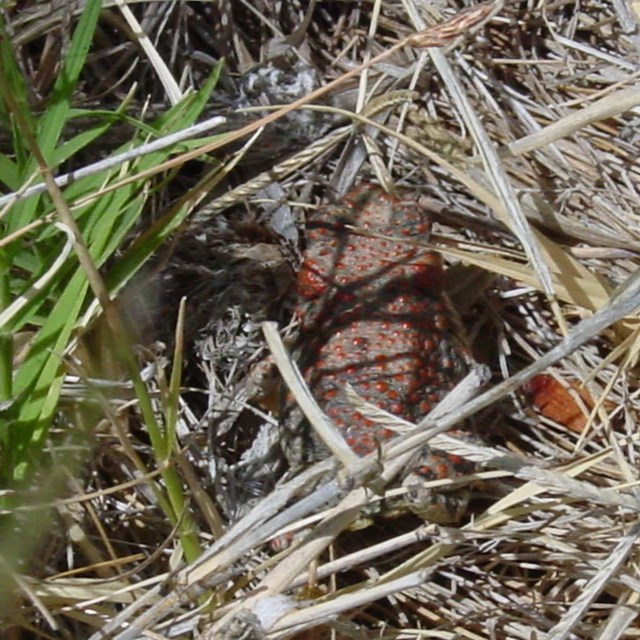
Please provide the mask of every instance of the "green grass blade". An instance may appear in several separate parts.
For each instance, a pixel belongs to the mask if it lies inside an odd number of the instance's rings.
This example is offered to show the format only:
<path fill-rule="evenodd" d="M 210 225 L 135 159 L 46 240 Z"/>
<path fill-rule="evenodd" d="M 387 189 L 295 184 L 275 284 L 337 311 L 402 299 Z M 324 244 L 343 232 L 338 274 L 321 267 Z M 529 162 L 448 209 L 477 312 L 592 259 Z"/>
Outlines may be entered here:
<path fill-rule="evenodd" d="M 38 146 L 45 159 L 51 167 L 56 146 L 69 115 L 71 101 L 91 43 L 101 8 L 101 0 L 88 0 L 75 30 L 63 65 L 54 85 L 50 102 L 45 112 L 39 119 L 35 128 Z M 7 224 L 9 231 L 14 231 L 23 227 L 37 216 L 41 198 L 35 197 L 21 202 L 13 208 Z M 38 170 L 36 160 L 26 153 L 24 163 L 21 163 L 21 178 L 23 183 Z M 31 117 L 27 122 L 32 122 Z M 29 113 L 28 108 L 25 113 Z"/>
<path fill-rule="evenodd" d="M 6 186 L 10 191 L 15 191 L 19 188 L 20 184 L 18 165 L 4 154 L 0 153 L 0 182 Z"/>
<path fill-rule="evenodd" d="M 87 0 L 74 33 L 62 68 L 54 85 L 49 106 L 39 122 L 37 141 L 42 154 L 51 166 L 52 154 L 58 142 L 62 129 L 67 121 L 71 107 L 71 101 L 88 52 L 91 45 L 101 8 L 101 0 Z"/>
<path fill-rule="evenodd" d="M 36 125 L 30 110 L 27 88 L 18 65 L 15 59 L 10 35 L 6 32 L 6 26 L 0 14 L 0 72 L 4 75 L 6 82 L 10 88 L 12 96 L 20 109 L 29 126 L 34 130 Z M 16 158 L 15 162 L 18 167 L 25 166 L 30 155 L 23 138 L 13 126 L 13 119 L 9 113 L 4 110 L 5 106 L 3 102 L 0 102 L 0 118 L 7 131 L 12 131 L 12 145 Z"/>

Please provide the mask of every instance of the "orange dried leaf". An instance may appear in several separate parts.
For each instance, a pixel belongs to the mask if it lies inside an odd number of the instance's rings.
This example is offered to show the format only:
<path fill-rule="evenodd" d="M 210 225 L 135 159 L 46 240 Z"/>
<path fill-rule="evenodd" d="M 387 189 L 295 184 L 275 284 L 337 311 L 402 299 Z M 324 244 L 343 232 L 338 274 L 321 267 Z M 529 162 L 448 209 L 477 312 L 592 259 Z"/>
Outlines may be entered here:
<path fill-rule="evenodd" d="M 579 434 L 584 430 L 588 417 L 580 406 L 576 399 L 575 394 L 579 396 L 587 409 L 591 410 L 595 403 L 590 393 L 576 382 L 570 382 L 563 384 L 549 374 L 541 374 L 534 377 L 523 387 L 531 402 L 543 416 L 552 420 Z"/>

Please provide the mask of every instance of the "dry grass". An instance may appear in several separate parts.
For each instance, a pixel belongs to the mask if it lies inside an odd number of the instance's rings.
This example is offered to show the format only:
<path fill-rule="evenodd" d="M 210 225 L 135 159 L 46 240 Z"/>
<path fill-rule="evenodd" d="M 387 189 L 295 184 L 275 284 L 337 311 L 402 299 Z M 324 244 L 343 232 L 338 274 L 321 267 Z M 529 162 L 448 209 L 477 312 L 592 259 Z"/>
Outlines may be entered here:
<path fill-rule="evenodd" d="M 620 2 L 507 2 L 485 23 L 427 49 L 396 43 L 458 14 L 461 7 L 453 0 L 423 6 L 413 2 L 233 2 L 133 3 L 130 8 L 148 39 L 143 49 L 132 43 L 120 1 L 106 8 L 92 68 L 87 69 L 85 104 L 114 101 L 137 80 L 137 96 L 151 95 L 151 109 L 161 110 L 190 85 L 198 85 L 223 55 L 227 63 L 211 115 L 225 114 L 230 135 L 206 146 L 226 167 L 223 178 L 206 191 L 207 166 L 177 158 L 183 191 L 163 194 L 148 216 L 151 221 L 176 197 L 206 198 L 156 269 L 149 288 L 157 293 L 145 326 L 170 344 L 179 296 L 188 295 L 185 329 L 188 359 L 178 425 L 181 450 L 174 460 L 191 496 L 190 506 L 205 553 L 186 567 L 171 526 L 162 519 L 135 459 L 150 457 L 135 412 L 122 408 L 126 398 L 107 400 L 89 472 L 73 481 L 68 498 L 54 502 L 59 518 L 43 573 L 20 577 L 21 613 L 12 631 L 20 637 L 189 637 L 198 629 L 207 640 L 269 638 L 611 639 L 636 637 L 639 587 L 636 556 L 638 440 L 636 270 L 640 248 L 639 85 L 638 7 Z M 435 212 L 434 245 L 450 260 L 451 292 L 479 360 L 491 369 L 492 383 L 481 388 L 482 370 L 460 388 L 454 404 L 402 436 L 384 454 L 384 474 L 391 477 L 411 449 L 427 439 L 479 462 L 477 476 L 455 481 L 473 484 L 476 494 L 468 520 L 458 527 L 437 527 L 408 518 L 359 531 L 344 532 L 372 493 L 379 460 L 330 459 L 268 493 L 265 488 L 282 471 L 259 456 L 271 443 L 266 386 L 259 363 L 267 352 L 262 329 L 277 348 L 277 331 L 265 319 L 286 326 L 292 315 L 288 293 L 297 261 L 297 241 L 305 209 L 333 199 L 364 179 L 411 190 Z M 590 420 L 576 432 L 537 411 L 520 386 L 542 371 L 586 386 L 589 395 L 572 394 Z M 65 33 L 71 19 L 59 10 L 37 20 L 25 10 L 12 18 L 15 40 L 36 69 L 45 62 L 44 33 Z M 473 415 L 485 441 L 473 446 L 442 435 L 449 426 Z M 256 65 L 276 57 L 294 85 L 287 94 L 282 77 L 261 92 Z M 269 550 L 269 539 L 314 524 L 279 556 Z M 272 105 L 314 101 L 291 113 L 254 110 L 267 96 Z M 166 383 L 156 369 L 147 378 L 160 397 Z M 306 497 L 302 488 L 327 476 L 330 480 Z M 336 79 L 341 80 L 315 100 L 308 95 Z"/>

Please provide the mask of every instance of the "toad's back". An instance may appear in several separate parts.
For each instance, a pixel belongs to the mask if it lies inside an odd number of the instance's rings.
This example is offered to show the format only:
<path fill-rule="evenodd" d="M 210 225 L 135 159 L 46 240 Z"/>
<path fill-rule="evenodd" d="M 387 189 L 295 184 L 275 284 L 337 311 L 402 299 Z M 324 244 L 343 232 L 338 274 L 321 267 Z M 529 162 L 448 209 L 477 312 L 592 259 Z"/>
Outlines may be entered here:
<path fill-rule="evenodd" d="M 443 266 L 438 253 L 420 248 L 417 243 L 427 239 L 430 229 L 429 213 L 414 202 L 394 198 L 376 186 L 364 184 L 357 187 L 339 203 L 316 211 L 307 220 L 307 247 L 298 280 L 298 313 L 301 319 L 301 368 L 314 396 L 354 451 L 361 455 L 369 453 L 393 433 L 367 419 L 349 403 L 343 392 L 347 383 L 365 400 L 412 422 L 421 419 L 468 372 L 466 350 L 454 331 L 456 322 L 443 293 Z M 326 451 L 312 433 L 307 433 L 299 453 L 307 462 L 326 455 Z M 444 459 L 439 456 L 436 464 L 441 465 Z"/>

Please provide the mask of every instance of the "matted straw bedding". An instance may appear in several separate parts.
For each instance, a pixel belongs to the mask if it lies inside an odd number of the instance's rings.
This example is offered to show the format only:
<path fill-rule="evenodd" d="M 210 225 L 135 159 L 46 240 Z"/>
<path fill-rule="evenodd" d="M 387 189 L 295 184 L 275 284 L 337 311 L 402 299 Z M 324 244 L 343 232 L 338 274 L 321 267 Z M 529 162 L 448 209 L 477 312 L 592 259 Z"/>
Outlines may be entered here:
<path fill-rule="evenodd" d="M 101 581 L 100 628 L 91 638 L 190 637 L 199 632 L 204 639 L 530 638 L 630 638 L 638 635 L 637 515 L 638 435 L 636 272 L 640 247 L 639 20 L 638 6 L 621 2 L 509 2 L 475 6 L 461 21 L 459 2 L 241 2 L 148 4 L 150 36 L 161 55 L 169 55 L 157 33 L 170 34 L 174 49 L 189 45 L 193 53 L 182 65 L 183 78 L 200 82 L 210 61 L 225 56 L 226 65 L 215 103 L 232 131 L 306 96 L 351 71 L 353 76 L 235 145 L 229 177 L 194 214 L 167 266 L 157 276 L 163 313 L 151 321 L 173 318 L 179 296 L 188 294 L 186 336 L 190 349 L 181 419 L 182 467 L 207 498 L 194 494 L 192 508 L 207 550 L 192 566 L 175 566 L 161 553 L 131 573 L 128 596 L 118 600 Z M 270 456 L 278 433 L 278 386 L 266 354 L 285 372 L 290 365 L 287 348 L 297 336 L 291 289 L 300 261 L 305 211 L 333 200 L 364 180 L 410 191 L 434 213 L 432 244 L 447 260 L 447 288 L 481 369 L 456 390 L 454 414 L 441 411 L 415 430 L 399 423 L 400 436 L 381 458 L 326 460 L 281 485 L 283 462 Z M 432 437 L 431 444 L 478 462 L 477 473 L 454 481 L 472 487 L 470 509 L 459 524 L 431 525 L 409 515 L 349 531 L 362 505 L 376 499 L 374 474 L 403 465 L 403 454 Z M 97 516 L 122 542 L 153 548 L 163 540 L 150 526 L 127 531 L 123 495 L 96 501 Z M 445 436 L 461 417 L 472 419 L 480 441 L 464 442 Z M 112 483 L 132 478 L 131 464 L 122 456 Z M 143 521 L 154 522 L 149 497 L 137 491 Z M 301 531 L 283 552 L 273 550 L 285 531 Z M 173 324 L 154 328 L 166 337 Z M 293 388 L 296 399 L 304 398 L 305 388 Z M 74 611 L 91 608 L 76 599 Z"/>

